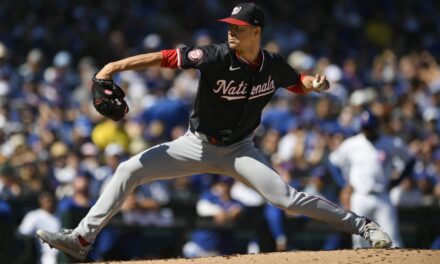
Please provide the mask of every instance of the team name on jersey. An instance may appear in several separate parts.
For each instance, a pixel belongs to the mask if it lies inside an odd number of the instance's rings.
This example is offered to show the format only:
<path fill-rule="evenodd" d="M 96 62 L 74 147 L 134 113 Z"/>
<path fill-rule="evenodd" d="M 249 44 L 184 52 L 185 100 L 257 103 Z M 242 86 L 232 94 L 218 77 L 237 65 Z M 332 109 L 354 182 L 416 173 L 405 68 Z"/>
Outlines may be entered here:
<path fill-rule="evenodd" d="M 239 83 L 233 80 L 228 81 L 224 80 L 219 80 L 216 82 L 217 86 L 213 91 L 215 93 L 220 95 L 220 97 L 229 100 L 237 100 L 246 98 L 248 83 L 244 81 L 242 81 Z M 275 91 L 275 87 L 274 82 L 271 78 L 271 75 L 266 82 L 261 84 L 253 85 L 250 92 L 249 100 L 259 97 L 267 95 L 272 93 Z"/>

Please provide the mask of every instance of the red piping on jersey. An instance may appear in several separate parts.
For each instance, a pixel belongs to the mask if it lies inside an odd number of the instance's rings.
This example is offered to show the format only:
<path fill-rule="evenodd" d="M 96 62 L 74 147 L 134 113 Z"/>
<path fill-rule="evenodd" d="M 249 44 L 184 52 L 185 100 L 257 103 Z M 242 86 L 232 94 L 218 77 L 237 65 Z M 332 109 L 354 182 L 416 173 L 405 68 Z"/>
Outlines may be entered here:
<path fill-rule="evenodd" d="M 162 56 L 161 65 L 159 66 L 163 67 L 176 69 L 174 68 L 180 68 L 180 53 L 178 49 L 175 49 L 171 50 L 161 50 Z"/>
<path fill-rule="evenodd" d="M 235 53 L 236 57 L 241 61 L 249 65 L 254 72 L 255 72 L 258 70 L 262 71 L 261 70 L 261 67 L 263 59 L 261 49 L 257 57 L 254 61 L 248 61 L 240 56 L 235 50 Z"/>
<path fill-rule="evenodd" d="M 300 76 L 300 82 L 299 82 L 296 84 L 285 88 L 291 92 L 298 94 L 304 94 L 306 93 L 304 89 L 303 88 L 303 80 L 306 75 L 301 73 Z"/>

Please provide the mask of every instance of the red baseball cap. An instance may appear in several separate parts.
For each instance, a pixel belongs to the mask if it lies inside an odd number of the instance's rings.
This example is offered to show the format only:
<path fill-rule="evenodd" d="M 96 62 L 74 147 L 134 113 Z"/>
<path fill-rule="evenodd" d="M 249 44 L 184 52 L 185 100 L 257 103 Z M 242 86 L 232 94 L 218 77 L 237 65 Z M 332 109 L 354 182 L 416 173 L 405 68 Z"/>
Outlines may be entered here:
<path fill-rule="evenodd" d="M 241 26 L 251 26 L 249 25 L 264 27 L 265 21 L 264 15 L 260 7 L 254 3 L 250 2 L 244 2 L 246 3 L 241 3 L 234 7 L 231 13 L 230 17 L 218 20 L 219 21 Z"/>

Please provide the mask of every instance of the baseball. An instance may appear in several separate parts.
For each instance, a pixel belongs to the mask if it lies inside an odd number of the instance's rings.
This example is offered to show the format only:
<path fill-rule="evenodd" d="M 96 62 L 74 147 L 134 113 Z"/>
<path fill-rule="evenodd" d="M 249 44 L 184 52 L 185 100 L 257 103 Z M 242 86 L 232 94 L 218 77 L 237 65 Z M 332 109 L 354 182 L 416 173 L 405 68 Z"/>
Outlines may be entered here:
<path fill-rule="evenodd" d="M 313 88 L 318 91 L 321 91 L 321 85 L 315 78 L 312 83 Z"/>

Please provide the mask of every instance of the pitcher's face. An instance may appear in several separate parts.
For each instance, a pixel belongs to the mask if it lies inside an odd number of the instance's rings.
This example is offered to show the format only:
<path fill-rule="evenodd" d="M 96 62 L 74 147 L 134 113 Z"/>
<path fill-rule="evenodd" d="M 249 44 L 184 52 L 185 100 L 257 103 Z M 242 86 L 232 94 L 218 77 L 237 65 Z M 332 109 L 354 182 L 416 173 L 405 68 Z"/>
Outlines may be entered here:
<path fill-rule="evenodd" d="M 237 50 L 247 50 L 255 45 L 259 44 L 259 34 L 261 31 L 261 27 L 249 26 L 242 26 L 231 24 L 230 23 L 228 33 L 228 43 L 231 48 Z"/>

